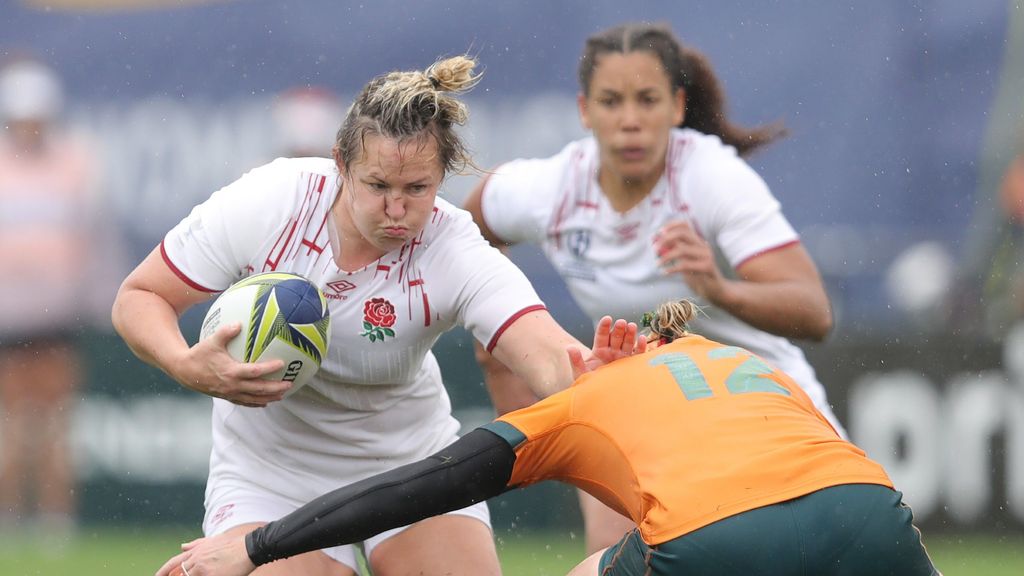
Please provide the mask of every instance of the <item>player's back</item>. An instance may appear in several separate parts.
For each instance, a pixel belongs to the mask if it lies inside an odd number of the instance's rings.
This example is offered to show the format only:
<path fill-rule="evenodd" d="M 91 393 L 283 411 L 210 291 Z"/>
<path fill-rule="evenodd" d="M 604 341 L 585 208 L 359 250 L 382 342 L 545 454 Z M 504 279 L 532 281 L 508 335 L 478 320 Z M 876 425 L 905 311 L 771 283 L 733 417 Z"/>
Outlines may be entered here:
<path fill-rule="evenodd" d="M 514 483 L 533 482 L 542 475 L 575 483 L 637 521 L 647 543 L 662 542 L 739 512 L 801 496 L 824 487 L 850 483 L 891 484 L 883 469 L 856 447 L 840 438 L 803 392 L 790 378 L 745 350 L 689 335 L 644 354 L 615 362 L 583 377 L 571 389 L 506 418 L 531 440 L 518 450 Z"/>

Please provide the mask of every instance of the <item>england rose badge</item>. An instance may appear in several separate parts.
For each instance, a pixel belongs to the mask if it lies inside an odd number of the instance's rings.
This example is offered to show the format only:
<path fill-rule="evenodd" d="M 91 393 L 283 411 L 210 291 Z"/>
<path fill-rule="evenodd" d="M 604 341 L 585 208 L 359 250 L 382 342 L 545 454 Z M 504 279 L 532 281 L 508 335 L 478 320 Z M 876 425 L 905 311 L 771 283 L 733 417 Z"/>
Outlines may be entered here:
<path fill-rule="evenodd" d="M 393 329 L 396 319 L 394 306 L 385 298 L 373 298 L 364 303 L 364 312 L 363 327 L 364 331 L 359 335 L 369 338 L 370 342 L 384 341 L 386 337 L 394 337 L 395 333 Z"/>

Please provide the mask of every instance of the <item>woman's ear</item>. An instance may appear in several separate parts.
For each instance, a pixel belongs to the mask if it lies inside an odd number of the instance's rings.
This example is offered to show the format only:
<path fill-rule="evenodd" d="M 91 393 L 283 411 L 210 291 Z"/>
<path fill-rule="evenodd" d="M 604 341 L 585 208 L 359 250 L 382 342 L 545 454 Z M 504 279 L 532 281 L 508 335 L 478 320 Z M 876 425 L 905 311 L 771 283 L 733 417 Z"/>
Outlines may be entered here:
<path fill-rule="evenodd" d="M 339 173 L 343 178 L 345 174 L 345 166 L 342 160 L 339 145 L 332 146 L 332 156 Z"/>
<path fill-rule="evenodd" d="M 681 126 L 685 120 L 685 116 L 686 96 L 684 88 L 679 88 L 675 90 L 674 101 L 674 106 L 675 110 L 673 111 L 674 123 L 675 126 Z"/>
<path fill-rule="evenodd" d="M 577 105 L 581 123 L 585 129 L 590 130 L 591 126 L 589 121 L 586 95 L 581 92 L 577 94 Z"/>

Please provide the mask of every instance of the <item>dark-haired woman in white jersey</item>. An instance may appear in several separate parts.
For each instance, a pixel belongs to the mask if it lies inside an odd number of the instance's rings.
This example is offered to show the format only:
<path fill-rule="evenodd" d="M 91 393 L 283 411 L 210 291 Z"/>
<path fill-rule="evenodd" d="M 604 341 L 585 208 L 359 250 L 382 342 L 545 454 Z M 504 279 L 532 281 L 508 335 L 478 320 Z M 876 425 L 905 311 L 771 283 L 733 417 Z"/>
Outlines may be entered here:
<path fill-rule="evenodd" d="M 593 135 L 571 143 L 551 158 L 514 160 L 499 167 L 470 194 L 465 203 L 486 237 L 498 247 L 524 242 L 540 245 L 578 303 L 595 322 L 603 315 L 634 319 L 663 301 L 689 297 L 701 305 L 704 313 L 693 324 L 709 338 L 747 348 L 783 369 L 797 381 L 840 434 L 844 433 L 810 364 L 789 338 L 823 340 L 832 328 L 831 306 L 817 270 L 763 179 L 744 161 L 743 156 L 783 135 L 779 125 L 747 130 L 730 123 L 724 113 L 724 96 L 716 75 L 704 55 L 680 44 L 668 27 L 631 23 L 600 32 L 589 38 L 580 62 L 578 106 L 582 122 Z M 480 347 L 477 353 L 497 411 L 502 414 L 537 400 L 526 387 L 510 384 L 516 377 Z M 583 504 L 589 550 L 597 550 L 618 540 L 630 524 L 585 495 Z"/>

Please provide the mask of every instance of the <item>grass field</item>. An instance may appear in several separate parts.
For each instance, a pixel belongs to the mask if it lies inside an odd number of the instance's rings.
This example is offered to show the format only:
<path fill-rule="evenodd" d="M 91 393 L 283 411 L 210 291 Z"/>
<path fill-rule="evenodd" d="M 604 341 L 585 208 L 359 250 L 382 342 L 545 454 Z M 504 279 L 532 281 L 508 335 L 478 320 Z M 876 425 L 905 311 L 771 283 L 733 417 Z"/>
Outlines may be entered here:
<path fill-rule="evenodd" d="M 0 544 L 0 573 L 4 576 L 136 576 L 152 574 L 163 561 L 176 551 L 180 542 L 192 536 L 188 530 L 135 531 L 100 529 L 84 529 L 75 543 L 66 547 L 58 554 L 50 554 L 40 542 L 23 537 L 5 537 Z M 935 535 L 925 540 L 933 559 L 946 576 L 1019 576 L 1024 573 L 1024 533 L 1001 535 Z M 552 576 L 564 574 L 583 554 L 581 541 L 566 534 L 511 534 L 499 535 L 498 545 L 505 576 Z"/>

